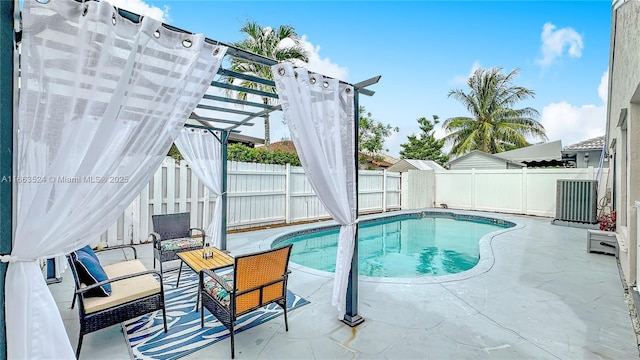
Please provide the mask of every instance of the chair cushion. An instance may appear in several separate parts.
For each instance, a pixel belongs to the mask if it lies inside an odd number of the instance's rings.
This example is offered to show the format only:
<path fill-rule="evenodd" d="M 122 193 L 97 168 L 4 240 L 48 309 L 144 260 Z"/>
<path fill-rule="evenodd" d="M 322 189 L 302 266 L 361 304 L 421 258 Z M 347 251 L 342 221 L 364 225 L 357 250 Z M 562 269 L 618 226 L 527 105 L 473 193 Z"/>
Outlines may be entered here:
<path fill-rule="evenodd" d="M 203 241 L 202 243 L 202 238 L 196 238 L 186 237 L 184 238 L 180 238 L 165 240 L 161 241 L 161 247 L 163 251 L 172 251 L 197 247 L 202 247 Z"/>
<path fill-rule="evenodd" d="M 206 276 L 205 277 L 203 286 L 205 291 L 209 294 L 215 299 L 222 305 L 229 310 L 230 299 L 230 295 L 224 287 L 210 277 Z M 233 289 L 233 272 L 221 275 L 219 274 L 226 282 Z"/>
<path fill-rule="evenodd" d="M 75 252 L 75 264 L 79 279 L 82 284 L 89 286 L 108 279 L 108 277 L 94 252 L 87 245 L 87 247 L 80 249 Z M 106 284 L 85 293 L 85 297 L 106 297 L 110 295 L 112 291 L 110 284 Z"/>
<path fill-rule="evenodd" d="M 153 275 L 147 274 L 111 283 L 113 289 L 111 296 L 99 298 L 95 297 L 84 300 L 85 312 L 88 314 L 109 308 L 151 295 L 155 294 L 160 292 L 160 285 L 157 279 Z M 136 259 L 107 265 L 103 268 L 110 278 L 146 271 L 146 267 L 139 260 Z"/>

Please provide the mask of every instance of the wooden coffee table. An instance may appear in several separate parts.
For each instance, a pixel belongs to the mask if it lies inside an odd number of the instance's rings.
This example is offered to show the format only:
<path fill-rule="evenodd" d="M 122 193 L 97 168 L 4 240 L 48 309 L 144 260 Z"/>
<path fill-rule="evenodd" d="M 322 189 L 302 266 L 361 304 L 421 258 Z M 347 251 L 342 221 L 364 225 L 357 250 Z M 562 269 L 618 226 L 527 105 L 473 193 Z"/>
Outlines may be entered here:
<path fill-rule="evenodd" d="M 214 270 L 234 265 L 234 258 L 228 254 L 216 248 L 212 248 L 213 256 L 206 259 L 202 257 L 202 249 L 200 249 L 177 253 L 181 261 L 178 278 L 176 286 L 177 288 L 178 286 L 183 263 L 195 272 L 199 274 L 200 282 L 202 282 L 203 274 L 200 270 L 207 269 Z M 196 311 L 198 311 L 201 288 L 200 288 L 199 282 L 196 305 Z"/>

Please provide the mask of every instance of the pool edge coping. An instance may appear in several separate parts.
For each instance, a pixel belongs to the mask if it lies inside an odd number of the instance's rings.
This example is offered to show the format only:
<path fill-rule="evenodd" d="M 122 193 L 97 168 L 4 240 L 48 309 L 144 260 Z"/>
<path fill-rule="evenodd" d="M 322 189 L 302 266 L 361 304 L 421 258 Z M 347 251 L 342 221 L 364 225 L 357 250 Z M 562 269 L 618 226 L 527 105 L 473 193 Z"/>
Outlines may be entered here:
<path fill-rule="evenodd" d="M 405 210 L 359 216 L 361 221 L 371 221 L 384 218 L 391 218 L 427 212 L 436 213 L 452 213 L 458 215 L 474 216 L 485 219 L 506 221 L 516 224 L 511 227 L 494 231 L 482 236 L 479 241 L 479 252 L 480 258 L 477 264 L 471 269 L 455 274 L 432 276 L 426 275 L 414 277 L 375 277 L 360 275 L 358 277 L 360 282 L 398 284 L 438 284 L 468 279 L 485 273 L 491 270 L 495 263 L 495 256 L 493 251 L 492 242 L 495 237 L 512 231 L 519 230 L 525 227 L 523 223 L 513 218 L 513 214 L 497 214 L 478 211 L 432 208 Z M 262 250 L 271 249 L 276 242 L 283 241 L 282 237 L 300 235 L 301 232 L 311 230 L 315 232 L 333 228 L 340 225 L 333 220 L 327 222 L 307 224 L 302 228 L 291 229 L 271 235 L 259 242 L 258 247 Z M 333 278 L 335 273 L 310 268 L 290 261 L 289 265 L 290 269 L 325 278 Z"/>

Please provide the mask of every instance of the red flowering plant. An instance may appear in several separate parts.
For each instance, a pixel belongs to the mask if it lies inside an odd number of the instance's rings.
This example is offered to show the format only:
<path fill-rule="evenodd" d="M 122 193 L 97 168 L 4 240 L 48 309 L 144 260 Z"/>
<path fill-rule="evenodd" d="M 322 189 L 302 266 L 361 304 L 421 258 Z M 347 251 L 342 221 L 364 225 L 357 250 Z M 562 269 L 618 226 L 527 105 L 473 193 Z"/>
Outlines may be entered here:
<path fill-rule="evenodd" d="M 617 212 L 613 211 L 611 213 L 603 215 L 599 218 L 600 226 L 599 225 L 600 230 L 607 231 L 615 231 L 616 229 L 616 213 Z"/>

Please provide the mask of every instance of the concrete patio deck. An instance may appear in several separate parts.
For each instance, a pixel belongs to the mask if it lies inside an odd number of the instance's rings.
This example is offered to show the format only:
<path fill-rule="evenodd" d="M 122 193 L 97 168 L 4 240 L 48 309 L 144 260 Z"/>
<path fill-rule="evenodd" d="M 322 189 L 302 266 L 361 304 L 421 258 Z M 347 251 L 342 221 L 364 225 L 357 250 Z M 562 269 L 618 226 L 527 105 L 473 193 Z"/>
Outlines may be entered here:
<path fill-rule="evenodd" d="M 623 359 L 638 358 L 638 348 L 615 257 L 586 252 L 586 229 L 550 225 L 550 219 L 498 214 L 484 214 L 518 223 L 521 227 L 496 236 L 491 240 L 491 251 L 496 259 L 486 269 L 466 278 L 432 283 L 405 281 L 401 283 L 361 281 L 359 287 L 359 313 L 366 321 L 356 328 L 351 328 L 336 319 L 336 310 L 330 304 L 333 281 L 331 275 L 294 266 L 288 288 L 312 303 L 289 313 L 289 332 L 285 332 L 283 316 L 240 333 L 236 337 L 236 359 L 572 359 Z M 129 351 L 119 325 L 85 335 L 81 359 L 129 359 Z M 236 255 L 266 247 L 276 234 L 309 227 L 309 224 L 231 234 L 228 241 L 231 254 Z M 50 285 L 74 348 L 78 338 L 77 309 L 70 310 L 73 287 L 71 273 L 65 273 L 63 282 Z M 188 356 L 184 359 L 230 359 L 230 340 L 223 340 Z M 138 255 L 148 267 L 152 267 L 152 250 L 150 245 L 139 245 Z"/>

